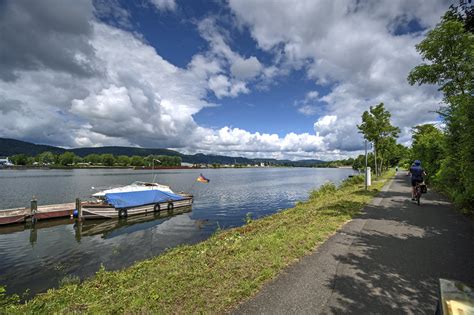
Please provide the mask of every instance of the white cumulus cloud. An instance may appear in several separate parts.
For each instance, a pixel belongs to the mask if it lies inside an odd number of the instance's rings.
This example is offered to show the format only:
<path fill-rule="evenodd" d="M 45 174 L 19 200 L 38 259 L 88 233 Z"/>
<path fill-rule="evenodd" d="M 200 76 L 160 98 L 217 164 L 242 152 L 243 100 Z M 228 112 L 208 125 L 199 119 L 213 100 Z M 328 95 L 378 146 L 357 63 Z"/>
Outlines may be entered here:
<path fill-rule="evenodd" d="M 329 92 L 318 100 L 325 103 L 323 116 L 335 116 L 339 118 L 324 138 L 331 149 L 352 150 L 362 147 L 363 141 L 356 128 L 363 111 L 383 101 L 387 109 L 391 111 L 394 124 L 402 127 L 402 139 L 406 140 L 409 136 L 409 126 L 437 119 L 435 111 L 439 108 L 440 97 L 436 90 L 430 87 L 410 87 L 406 80 L 409 71 L 422 61 L 415 49 L 415 45 L 424 38 L 425 32 L 397 33 L 398 28 L 408 30 L 409 21 L 416 21 L 422 28 L 431 28 L 438 22 L 440 17 L 450 4 L 445 1 L 439 0 L 428 3 L 423 1 L 397 0 L 380 3 L 376 1 L 325 1 L 303 0 L 297 2 L 236 0 L 230 0 L 229 5 L 241 23 L 247 26 L 260 48 L 279 57 L 282 63 L 296 69 L 304 69 L 307 76 L 319 85 L 330 86 Z M 308 115 L 315 115 L 321 106 L 312 104 L 307 97 L 304 102 L 299 102 L 298 112 Z"/>
<path fill-rule="evenodd" d="M 150 0 L 153 5 L 159 10 L 167 10 L 174 11 L 176 8 L 177 7 L 176 2 L 175 0 Z"/>
<path fill-rule="evenodd" d="M 273 64 L 266 65 L 254 55 L 245 56 L 233 50 L 226 30 L 219 29 L 211 16 L 197 23 L 199 33 L 209 44 L 209 49 L 194 55 L 185 67 L 178 67 L 165 59 L 139 34 L 99 22 L 91 2 L 48 0 L 58 4 L 58 10 L 45 11 L 42 7 L 20 1 L 7 1 L 8 17 L 0 22 L 7 45 L 1 45 L 0 52 L 0 136 L 66 146 L 124 145 L 173 148 L 188 152 L 282 158 L 310 158 L 335 159 L 358 153 L 363 141 L 355 128 L 363 111 L 383 101 L 392 113 L 394 123 L 403 129 L 402 140 L 408 140 L 409 127 L 427 121 L 435 121 L 440 99 L 435 89 L 407 86 L 406 77 L 409 70 L 421 61 L 413 46 L 423 38 L 423 33 L 399 35 L 396 31 L 415 18 L 422 27 L 432 27 L 447 6 L 441 1 L 425 2 L 391 1 L 379 6 L 378 2 L 314 1 L 267 1 L 229 0 L 229 6 L 243 27 L 248 27 L 259 48 L 274 56 Z M 315 117 L 314 134 L 305 133 L 280 135 L 271 133 L 252 132 L 239 128 L 226 127 L 217 129 L 200 127 L 193 117 L 204 108 L 217 105 L 207 101 L 210 92 L 220 99 L 251 93 L 254 87 L 273 84 L 275 77 L 283 78 L 296 69 L 303 70 L 307 78 L 326 88 L 328 92 L 322 95 L 312 88 L 300 102 L 296 102 L 296 110 Z M 113 12 L 103 7 L 101 13 L 115 16 L 117 26 L 129 25 L 130 15 L 116 7 Z M 169 0 L 152 0 L 159 10 L 176 11 L 176 2 Z M 23 30 L 21 40 L 17 41 L 19 30 Z"/>

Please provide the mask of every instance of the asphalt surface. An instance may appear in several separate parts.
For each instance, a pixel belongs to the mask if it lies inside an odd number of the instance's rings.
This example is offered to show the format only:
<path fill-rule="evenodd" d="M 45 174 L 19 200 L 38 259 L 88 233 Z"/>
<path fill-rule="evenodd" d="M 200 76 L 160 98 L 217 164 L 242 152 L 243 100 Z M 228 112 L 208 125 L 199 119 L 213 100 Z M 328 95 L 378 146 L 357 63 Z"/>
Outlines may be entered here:
<path fill-rule="evenodd" d="M 459 280 L 474 287 L 474 223 L 455 211 L 452 205 L 439 195 L 431 191 L 423 195 L 420 207 L 410 200 L 410 185 L 408 176 L 399 172 L 396 177 L 385 186 L 379 197 L 366 207 L 361 215 L 351 221 L 313 253 L 288 268 L 273 281 L 266 285 L 256 296 L 240 305 L 233 313 L 238 314 L 431 314 L 435 312 L 438 295 L 438 278 Z"/>

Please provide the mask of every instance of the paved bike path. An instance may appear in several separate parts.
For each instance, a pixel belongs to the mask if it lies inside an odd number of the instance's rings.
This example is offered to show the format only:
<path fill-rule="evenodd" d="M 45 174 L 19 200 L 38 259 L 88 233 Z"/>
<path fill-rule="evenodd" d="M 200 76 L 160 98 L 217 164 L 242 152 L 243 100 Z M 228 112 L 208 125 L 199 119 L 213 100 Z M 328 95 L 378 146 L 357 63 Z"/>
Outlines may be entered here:
<path fill-rule="evenodd" d="M 445 278 L 459 280 L 474 286 L 474 224 L 454 210 L 452 205 L 439 195 L 431 191 L 423 195 L 420 207 L 410 200 L 410 187 L 409 178 L 399 172 L 374 202 L 365 208 L 362 214 L 347 224 L 313 253 L 288 268 L 272 282 L 267 285 L 252 299 L 239 306 L 233 313 L 238 314 L 329 314 L 333 313 L 378 314 L 433 314 L 436 307 L 438 284 L 438 278 Z"/>

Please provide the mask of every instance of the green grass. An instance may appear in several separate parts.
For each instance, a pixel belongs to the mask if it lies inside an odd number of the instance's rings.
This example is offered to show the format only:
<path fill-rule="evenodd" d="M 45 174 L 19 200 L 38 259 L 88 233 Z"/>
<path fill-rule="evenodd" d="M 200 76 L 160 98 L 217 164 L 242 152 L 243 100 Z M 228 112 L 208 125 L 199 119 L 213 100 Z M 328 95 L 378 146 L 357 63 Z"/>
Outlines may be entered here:
<path fill-rule="evenodd" d="M 10 313 L 156 313 L 215 313 L 228 311 L 240 302 L 256 294 L 261 287 L 286 267 L 312 251 L 334 233 L 357 213 L 382 187 L 386 178 L 393 176 L 392 171 L 382 180 L 377 181 L 366 194 L 363 190 L 363 185 L 357 177 L 347 181 L 338 189 L 332 184 L 326 184 L 311 194 L 308 201 L 298 203 L 295 207 L 258 220 L 251 220 L 244 226 L 218 232 L 207 240 L 195 245 L 180 246 L 152 259 L 140 262 L 126 269 L 119 271 L 109 271 L 101 270 L 92 278 L 80 284 L 72 283 L 37 296 L 24 304 L 10 304 L 4 307 L 3 312 Z"/>

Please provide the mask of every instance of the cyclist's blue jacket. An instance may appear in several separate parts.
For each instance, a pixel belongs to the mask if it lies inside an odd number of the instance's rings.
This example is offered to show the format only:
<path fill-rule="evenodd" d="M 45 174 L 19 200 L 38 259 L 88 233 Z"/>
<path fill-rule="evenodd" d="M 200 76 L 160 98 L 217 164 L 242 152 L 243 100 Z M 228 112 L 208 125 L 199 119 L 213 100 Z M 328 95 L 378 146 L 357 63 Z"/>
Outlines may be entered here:
<path fill-rule="evenodd" d="M 423 180 L 423 173 L 424 171 L 422 167 L 420 166 L 412 166 L 411 168 L 410 166 L 410 171 L 412 180 Z"/>

